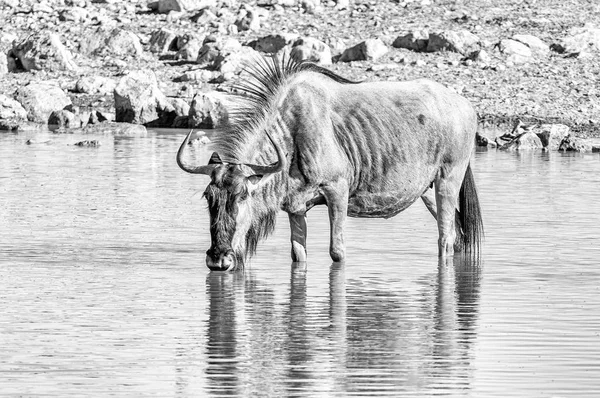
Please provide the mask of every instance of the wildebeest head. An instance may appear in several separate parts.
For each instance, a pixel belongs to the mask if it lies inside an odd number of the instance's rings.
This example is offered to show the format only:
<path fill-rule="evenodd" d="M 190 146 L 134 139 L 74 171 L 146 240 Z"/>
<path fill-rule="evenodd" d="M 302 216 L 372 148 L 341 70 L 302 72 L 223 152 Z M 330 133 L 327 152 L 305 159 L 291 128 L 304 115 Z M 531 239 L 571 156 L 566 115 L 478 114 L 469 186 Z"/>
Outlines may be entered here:
<path fill-rule="evenodd" d="M 206 263 L 210 270 L 233 270 L 238 266 L 242 266 L 247 255 L 255 249 L 257 240 L 267 234 L 272 229 L 274 222 L 274 212 L 267 209 L 262 198 L 254 194 L 266 183 L 270 177 L 283 169 L 285 158 L 279 146 L 275 144 L 269 134 L 269 138 L 275 147 L 278 157 L 278 161 L 268 166 L 223 162 L 217 152 L 213 153 L 207 165 L 199 166 L 186 165 L 182 158 L 182 152 L 187 145 L 192 132 L 190 132 L 180 146 L 177 156 L 177 162 L 181 169 L 189 173 L 210 175 L 211 180 L 204 193 L 209 208 L 210 222 L 211 246 L 207 252 Z"/>

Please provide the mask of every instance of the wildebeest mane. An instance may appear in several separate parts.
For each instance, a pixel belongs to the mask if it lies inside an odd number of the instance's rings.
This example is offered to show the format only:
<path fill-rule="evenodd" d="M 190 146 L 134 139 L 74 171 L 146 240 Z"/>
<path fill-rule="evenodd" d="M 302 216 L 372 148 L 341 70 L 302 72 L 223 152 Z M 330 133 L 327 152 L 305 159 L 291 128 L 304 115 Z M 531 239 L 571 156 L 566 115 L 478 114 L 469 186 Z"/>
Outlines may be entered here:
<path fill-rule="evenodd" d="M 246 63 L 239 81 L 231 85 L 228 91 L 231 101 L 231 107 L 228 111 L 228 121 L 222 133 L 214 141 L 214 146 L 219 153 L 230 160 L 244 161 L 238 157 L 242 156 L 244 144 L 251 140 L 263 140 L 267 145 L 267 154 L 271 152 L 270 143 L 266 136 L 259 128 L 261 122 L 273 111 L 272 102 L 279 90 L 288 82 L 290 77 L 302 72 L 308 71 L 318 73 L 342 84 L 352 84 L 356 83 L 314 63 L 305 61 L 297 61 L 289 56 L 257 57 Z"/>

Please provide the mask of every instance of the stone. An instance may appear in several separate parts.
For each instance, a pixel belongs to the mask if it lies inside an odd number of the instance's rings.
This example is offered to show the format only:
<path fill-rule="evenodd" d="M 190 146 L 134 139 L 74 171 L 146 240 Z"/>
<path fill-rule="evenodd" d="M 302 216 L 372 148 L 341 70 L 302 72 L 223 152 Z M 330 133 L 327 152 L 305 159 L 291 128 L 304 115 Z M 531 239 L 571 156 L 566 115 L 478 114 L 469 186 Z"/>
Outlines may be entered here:
<path fill-rule="evenodd" d="M 154 53 L 158 54 L 162 54 L 176 49 L 176 43 L 177 35 L 172 31 L 168 29 L 162 28 L 152 32 L 149 43 L 149 50 Z"/>
<path fill-rule="evenodd" d="M 481 50 L 476 50 L 472 52 L 468 55 L 468 59 L 473 60 L 471 61 L 479 62 L 483 64 L 487 64 L 491 63 L 491 56 L 483 49 L 479 49 Z"/>
<path fill-rule="evenodd" d="M 506 60 L 516 64 L 525 63 L 531 61 L 533 55 L 531 49 L 527 45 L 515 40 L 509 39 L 502 39 L 498 45 L 498 47 L 503 54 L 508 55 L 508 59 Z"/>
<path fill-rule="evenodd" d="M 58 126 L 60 128 L 78 128 L 82 126 L 80 118 L 74 113 L 64 109 L 62 110 L 53 111 L 50 115 L 48 119 L 48 125 L 54 126 Z"/>
<path fill-rule="evenodd" d="M 416 30 L 403 35 L 397 37 L 393 42 L 392 46 L 396 48 L 404 48 L 409 49 L 415 51 L 422 52 L 427 50 L 429 39 L 429 32 L 426 30 Z"/>
<path fill-rule="evenodd" d="M 559 146 L 558 150 L 561 151 L 586 152 L 592 152 L 592 146 L 590 142 L 586 140 L 579 138 L 573 136 L 569 134 L 562 140 Z"/>
<path fill-rule="evenodd" d="M 194 128 L 217 128 L 224 125 L 228 120 L 228 114 L 221 100 L 213 93 L 206 94 L 202 93 L 194 96 L 189 111 L 189 127 Z"/>
<path fill-rule="evenodd" d="M 295 61 L 309 61 L 324 65 L 332 65 L 332 55 L 329 46 L 320 40 L 313 38 L 301 38 L 294 43 L 291 50 L 290 55 Z"/>
<path fill-rule="evenodd" d="M 250 6 L 246 5 L 241 8 L 236 19 L 235 24 L 239 32 L 248 31 L 258 31 L 261 27 L 261 17 L 258 9 L 256 9 Z"/>
<path fill-rule="evenodd" d="M 19 102 L 0 93 L 0 120 L 8 119 L 12 119 L 23 120 L 27 119 L 27 112 Z"/>
<path fill-rule="evenodd" d="M 443 50 L 465 54 L 470 50 L 474 49 L 480 41 L 479 37 L 465 30 L 459 31 L 451 31 L 435 33 L 430 33 L 426 51 L 429 52 L 435 52 Z"/>
<path fill-rule="evenodd" d="M 536 134 L 540 139 L 544 148 L 548 150 L 558 150 L 559 147 L 564 138 L 570 134 L 570 127 L 562 124 L 544 124 L 536 128 Z"/>
<path fill-rule="evenodd" d="M 197 61 L 200 51 L 202 47 L 202 39 L 193 34 L 185 34 L 177 38 L 178 51 L 176 55 L 176 59 L 180 60 L 189 61 Z"/>
<path fill-rule="evenodd" d="M 348 9 L 350 6 L 350 0 L 336 0 L 335 3 L 336 3 L 335 7 L 336 9 L 341 10 Z"/>
<path fill-rule="evenodd" d="M 8 57 L 13 58 L 17 68 L 26 71 L 36 70 L 53 71 L 77 71 L 78 68 L 73 59 L 72 55 L 62 43 L 60 38 L 57 34 L 51 33 L 35 33 L 22 40 L 14 42 L 12 48 L 9 52 Z"/>
<path fill-rule="evenodd" d="M 129 56 L 140 57 L 143 53 L 143 49 L 139 37 L 132 32 L 118 28 L 107 31 L 104 29 L 100 28 L 92 32 L 85 35 L 84 39 L 80 41 L 79 48 L 80 52 L 85 55 L 94 55 L 105 56 L 110 55 L 122 57 Z"/>
<path fill-rule="evenodd" d="M 111 94 L 114 90 L 117 84 L 113 79 L 107 77 L 97 76 L 86 76 L 81 78 L 76 82 L 74 91 L 78 93 L 89 94 L 103 94 L 101 95 Z"/>
<path fill-rule="evenodd" d="M 80 141 L 73 144 L 74 146 L 85 147 L 97 147 L 101 145 L 101 142 L 98 140 L 82 140 L 84 141 Z"/>
<path fill-rule="evenodd" d="M 506 144 L 502 145 L 499 149 L 512 151 L 513 150 L 531 150 L 542 149 L 543 147 L 542 143 L 539 137 L 535 133 L 528 131 L 518 135 L 511 141 Z"/>
<path fill-rule="evenodd" d="M 513 35 L 512 39 L 528 46 L 534 55 L 535 54 L 543 56 L 547 55 L 550 51 L 550 46 L 537 37 L 532 35 L 522 34 L 518 35 Z"/>
<path fill-rule="evenodd" d="M 163 126 L 167 127 L 171 125 L 173 120 L 176 116 L 173 107 L 159 88 L 155 74 L 150 70 L 133 71 L 122 77 L 114 91 L 115 111 L 116 111 L 115 120 L 118 122 L 124 122 L 138 124 L 151 125 L 157 127 Z"/>
<path fill-rule="evenodd" d="M 25 86 L 18 88 L 16 93 L 15 98 L 23 107 L 27 112 L 27 119 L 33 122 L 46 124 L 51 113 L 57 110 L 61 110 L 72 103 L 70 99 L 62 89 L 56 85 L 46 82 L 39 83 L 31 83 Z"/>
<path fill-rule="evenodd" d="M 345 62 L 365 60 L 375 61 L 380 58 L 388 52 L 387 46 L 379 39 L 369 39 L 345 50 L 338 61 Z"/>
<path fill-rule="evenodd" d="M 79 7 L 71 7 L 61 10 L 59 13 L 59 21 L 66 22 L 70 22 L 81 23 L 85 22 L 88 18 L 88 12 L 85 8 Z"/>
<path fill-rule="evenodd" d="M 281 33 L 279 34 L 275 34 L 264 36 L 253 41 L 249 43 L 249 46 L 253 48 L 254 50 L 265 53 L 274 54 L 280 51 L 285 47 L 291 45 L 299 39 L 299 37 L 297 34 L 287 33 Z"/>
<path fill-rule="evenodd" d="M 223 75 L 240 73 L 245 63 L 258 57 L 259 57 L 259 53 L 247 46 L 243 46 L 239 51 L 227 53 L 223 53 L 227 55 L 219 55 L 213 64 L 213 69 L 219 71 Z"/>
<path fill-rule="evenodd" d="M 160 13 L 164 13 L 166 14 L 172 11 L 181 12 L 199 11 L 200 10 L 211 7 L 217 7 L 217 0 L 158 0 L 157 11 Z"/>
<path fill-rule="evenodd" d="M 216 15 L 208 9 L 204 9 L 199 12 L 192 17 L 191 20 L 193 22 L 203 26 L 208 24 L 214 21 L 218 20 L 218 19 L 217 15 Z"/>
<path fill-rule="evenodd" d="M 569 35 L 562 40 L 560 44 L 562 51 L 568 54 L 591 53 L 596 53 L 600 52 L 600 28 L 591 24 L 587 24 L 583 27 L 579 27 L 573 28 L 569 31 Z"/>
<path fill-rule="evenodd" d="M 313 14 L 320 9 L 320 0 L 301 0 L 300 3 L 301 7 L 306 13 L 311 14 Z"/>

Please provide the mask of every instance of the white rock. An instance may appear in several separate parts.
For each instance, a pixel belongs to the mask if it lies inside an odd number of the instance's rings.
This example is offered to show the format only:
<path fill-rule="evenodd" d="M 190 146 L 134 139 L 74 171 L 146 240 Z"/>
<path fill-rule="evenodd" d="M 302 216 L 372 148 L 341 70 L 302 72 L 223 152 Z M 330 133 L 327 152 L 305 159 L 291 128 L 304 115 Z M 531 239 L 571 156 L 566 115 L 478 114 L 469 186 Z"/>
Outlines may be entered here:
<path fill-rule="evenodd" d="M 60 87 L 54 84 L 46 82 L 40 83 L 31 83 L 25 86 L 18 88 L 16 93 L 15 98 L 23 107 L 27 112 L 27 119 L 34 122 L 41 123 L 47 123 L 51 113 L 56 110 L 61 110 L 71 104 L 71 100 Z"/>

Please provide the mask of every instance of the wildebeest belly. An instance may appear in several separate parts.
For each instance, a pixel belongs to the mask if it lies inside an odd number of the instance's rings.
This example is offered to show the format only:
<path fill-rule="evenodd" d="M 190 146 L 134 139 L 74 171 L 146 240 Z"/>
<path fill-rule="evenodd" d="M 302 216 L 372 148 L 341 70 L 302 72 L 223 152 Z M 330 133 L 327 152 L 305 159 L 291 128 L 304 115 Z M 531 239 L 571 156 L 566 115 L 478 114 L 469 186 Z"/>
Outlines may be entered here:
<path fill-rule="evenodd" d="M 353 217 L 378 218 L 391 218 L 407 208 L 419 198 L 426 188 L 425 186 L 422 191 L 414 192 L 409 194 L 405 192 L 388 192 L 384 193 L 358 192 L 354 194 L 349 198 L 347 215 Z"/>

